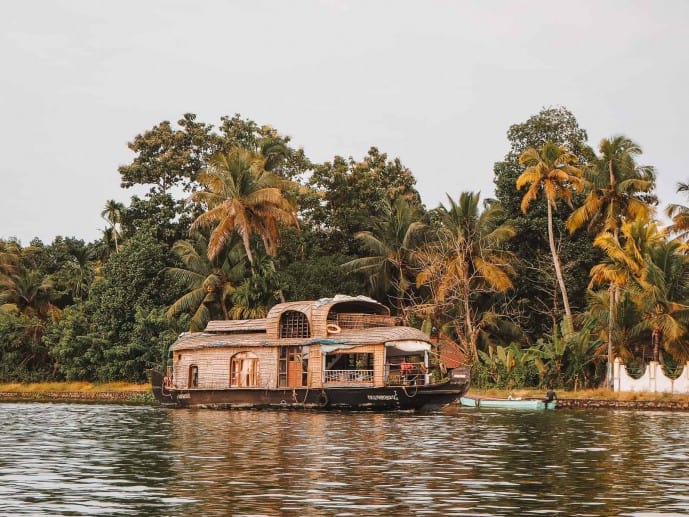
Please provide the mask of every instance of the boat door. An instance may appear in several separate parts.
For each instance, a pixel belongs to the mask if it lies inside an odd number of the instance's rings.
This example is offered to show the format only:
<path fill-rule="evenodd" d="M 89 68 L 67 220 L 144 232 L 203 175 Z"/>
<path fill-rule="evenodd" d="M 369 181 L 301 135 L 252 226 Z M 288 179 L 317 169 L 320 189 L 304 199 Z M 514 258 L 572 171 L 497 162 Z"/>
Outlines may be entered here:
<path fill-rule="evenodd" d="M 279 373 L 279 387 L 301 387 L 306 385 L 307 360 L 303 357 L 302 346 L 286 346 L 280 348 Z"/>

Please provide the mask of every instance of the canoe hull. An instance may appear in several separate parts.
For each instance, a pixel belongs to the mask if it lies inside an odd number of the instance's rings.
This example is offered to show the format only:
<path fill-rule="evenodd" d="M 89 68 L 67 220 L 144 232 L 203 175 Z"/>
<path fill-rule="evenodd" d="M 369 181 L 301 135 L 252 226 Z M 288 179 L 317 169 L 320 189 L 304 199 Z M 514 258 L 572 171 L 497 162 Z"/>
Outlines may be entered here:
<path fill-rule="evenodd" d="M 460 399 L 460 404 L 466 407 L 500 409 L 538 410 L 551 410 L 556 408 L 557 404 L 557 399 L 547 402 L 541 399 L 498 399 L 475 397 L 462 396 Z"/>

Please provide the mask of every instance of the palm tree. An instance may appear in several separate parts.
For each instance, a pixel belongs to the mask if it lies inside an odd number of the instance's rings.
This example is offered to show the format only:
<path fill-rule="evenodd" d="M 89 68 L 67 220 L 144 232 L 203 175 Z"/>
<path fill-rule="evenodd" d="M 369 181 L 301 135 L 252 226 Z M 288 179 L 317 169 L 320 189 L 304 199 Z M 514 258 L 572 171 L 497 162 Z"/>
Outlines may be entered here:
<path fill-rule="evenodd" d="M 417 277 L 417 286 L 426 285 L 432 290 L 435 303 L 455 306 L 462 322 L 458 333 L 471 358 L 477 358 L 477 344 L 481 329 L 493 320 L 484 311 L 478 311 L 478 297 L 485 292 L 504 292 L 512 287 L 511 277 L 515 274 L 512 265 L 514 257 L 501 246 L 516 234 L 515 229 L 508 225 L 499 225 L 502 215 L 502 208 L 494 203 L 484 203 L 484 210 L 479 212 L 480 193 L 462 192 L 457 203 L 448 196 L 450 209 L 441 204 L 436 211 L 440 224 L 435 241 L 418 254 L 422 268 Z"/>
<path fill-rule="evenodd" d="M 87 246 L 72 246 L 69 251 L 69 262 L 65 265 L 67 276 L 67 281 L 71 291 L 72 296 L 74 300 L 83 300 L 88 292 L 89 286 L 94 278 L 94 269 L 92 261 L 94 257 L 93 250 Z"/>
<path fill-rule="evenodd" d="M 590 188 L 583 204 L 572 212 L 566 223 L 569 231 L 573 232 L 588 221 L 590 230 L 599 233 L 606 231 L 618 238 L 621 224 L 639 217 L 647 219 L 652 215 L 651 205 L 657 203 L 657 197 L 651 193 L 655 187 L 655 175 L 654 168 L 650 166 L 639 166 L 634 158 L 642 153 L 641 147 L 626 137 L 618 135 L 609 139 L 603 139 L 599 145 L 600 156 L 595 158 L 591 166 L 586 170 Z"/>
<path fill-rule="evenodd" d="M 566 331 L 573 332 L 571 309 L 555 243 L 553 229 L 553 211 L 556 207 L 557 200 L 561 197 L 570 207 L 573 191 L 582 191 L 584 184 L 582 177 L 582 171 L 572 164 L 578 163 L 577 157 L 563 146 L 558 146 L 550 142 L 543 145 L 540 150 L 529 148 L 520 155 L 519 162 L 527 167 L 516 181 L 517 190 L 529 185 L 521 203 L 521 207 L 524 214 L 528 211 L 530 203 L 539 197 L 542 192 L 546 200 L 547 208 L 547 220 L 549 243 L 556 275 L 562 296 L 566 319 Z"/>
<path fill-rule="evenodd" d="M 652 213 L 651 203 L 658 202 L 652 191 L 655 186 L 655 176 L 653 167 L 636 165 L 635 157 L 642 153 L 641 148 L 627 137 L 616 136 L 601 141 L 599 149 L 601 154 L 587 170 L 590 189 L 583 204 L 571 213 L 566 224 L 569 231 L 574 232 L 585 223 L 589 222 L 589 229 L 597 233 L 610 232 L 615 240 L 619 240 L 619 231 L 623 222 L 633 220 L 637 218 L 648 219 Z M 613 342 L 615 325 L 616 301 L 619 296 L 617 285 L 612 281 L 609 286 L 608 347 L 608 362 L 606 384 L 610 386 L 612 382 Z"/>
<path fill-rule="evenodd" d="M 51 314 L 59 311 L 52 303 L 54 294 L 52 280 L 37 270 L 24 268 L 20 266 L 15 273 L 0 277 L 0 306 L 4 312 L 15 311 L 44 318 Z"/>
<path fill-rule="evenodd" d="M 678 204 L 671 204 L 667 207 L 666 212 L 667 216 L 671 218 L 672 224 L 668 226 L 667 231 L 678 236 L 680 238 L 685 241 L 689 238 L 689 207 Z M 681 182 L 677 184 L 677 193 L 689 193 L 689 183 L 683 183 Z"/>
<path fill-rule="evenodd" d="M 683 252 L 683 246 L 678 239 L 667 240 L 655 223 L 641 219 L 621 225 L 622 245 L 608 233 L 599 235 L 593 244 L 603 249 L 608 256 L 608 261 L 593 267 L 591 285 L 613 282 L 627 289 L 634 303 L 641 314 L 641 320 L 633 327 L 633 334 L 651 332 L 654 361 L 658 359 L 661 346 L 676 358 L 683 361 L 689 358 L 689 351 L 683 343 L 689 321 L 689 307 L 684 303 L 689 295 L 689 258 Z"/>
<path fill-rule="evenodd" d="M 242 280 L 244 268 L 238 254 L 242 252 L 239 243 L 226 255 L 222 262 L 218 260 L 210 261 L 207 256 L 207 240 L 202 234 L 196 233 L 193 241 L 181 240 L 173 245 L 172 251 L 180 260 L 184 267 L 170 267 L 166 269 L 166 274 L 185 288 L 186 293 L 172 304 L 165 314 L 170 317 L 183 313 L 191 314 L 189 331 L 200 331 L 204 329 L 208 321 L 220 315 L 225 319 L 229 319 L 230 298 L 237 284 Z"/>
<path fill-rule="evenodd" d="M 277 299 L 284 301 L 279 285 L 279 280 L 276 274 L 271 260 L 266 254 L 258 253 L 256 259 L 256 274 L 244 279 L 242 283 L 235 288 L 231 295 L 232 307 L 229 314 L 232 319 L 252 319 L 265 317 L 269 309 Z"/>
<path fill-rule="evenodd" d="M 107 230 L 110 234 L 110 236 L 114 242 L 116 254 L 119 252 L 119 240 L 122 236 L 122 217 L 126 207 L 121 203 L 111 199 L 107 201 L 104 209 L 101 213 L 101 216 L 111 227 Z"/>
<path fill-rule="evenodd" d="M 253 272 L 254 262 L 250 241 L 253 234 L 259 235 L 262 239 L 267 253 L 272 256 L 276 255 L 279 233 L 279 223 L 298 226 L 295 205 L 285 197 L 287 191 L 295 188 L 294 183 L 279 177 L 266 168 L 267 158 L 259 153 L 239 148 L 233 148 L 227 153 L 218 153 L 210 158 L 208 167 L 198 177 L 205 190 L 193 193 L 190 200 L 203 204 L 208 210 L 196 218 L 191 227 L 192 232 L 207 228 L 213 228 L 208 245 L 208 259 L 213 260 L 218 257 L 234 233 L 240 236 Z"/>
<path fill-rule="evenodd" d="M 689 258 L 683 251 L 683 244 L 677 239 L 670 240 L 662 239 L 648 254 L 647 274 L 641 283 L 642 295 L 636 300 L 644 315 L 637 327 L 638 332 L 646 330 L 651 331 L 653 355 L 654 361 L 659 361 L 661 348 L 669 353 L 678 362 L 683 363 L 689 360 L 689 346 L 686 342 L 687 332 L 689 325 L 689 308 L 686 304 L 689 294 Z"/>
<path fill-rule="evenodd" d="M 412 252 L 415 248 L 415 239 L 425 226 L 420 220 L 421 214 L 417 207 L 410 205 L 404 198 L 397 198 L 392 205 L 384 203 L 382 218 L 373 222 L 373 230 L 359 232 L 354 235 L 370 255 L 349 261 L 342 266 L 346 271 L 367 273 L 374 296 L 393 299 L 398 315 L 402 315 L 405 298 L 411 285 L 413 285 L 412 266 Z"/>

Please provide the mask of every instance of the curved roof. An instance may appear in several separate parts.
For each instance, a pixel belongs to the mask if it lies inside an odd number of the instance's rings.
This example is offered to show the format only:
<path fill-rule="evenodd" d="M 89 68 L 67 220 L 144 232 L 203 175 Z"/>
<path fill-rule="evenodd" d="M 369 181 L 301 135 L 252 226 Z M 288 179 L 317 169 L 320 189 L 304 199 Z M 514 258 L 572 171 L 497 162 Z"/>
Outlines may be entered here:
<path fill-rule="evenodd" d="M 283 303 L 273 306 L 266 317 L 266 332 L 268 337 L 275 338 L 279 335 L 280 316 L 287 311 L 298 311 L 304 313 L 309 320 L 312 337 L 320 337 L 328 335 L 326 328 L 330 312 L 337 306 L 341 306 L 342 312 L 355 312 L 368 314 L 389 315 L 390 311 L 386 306 L 369 297 L 361 296 L 336 295 L 332 298 L 324 298 L 314 301 L 300 301 Z"/>

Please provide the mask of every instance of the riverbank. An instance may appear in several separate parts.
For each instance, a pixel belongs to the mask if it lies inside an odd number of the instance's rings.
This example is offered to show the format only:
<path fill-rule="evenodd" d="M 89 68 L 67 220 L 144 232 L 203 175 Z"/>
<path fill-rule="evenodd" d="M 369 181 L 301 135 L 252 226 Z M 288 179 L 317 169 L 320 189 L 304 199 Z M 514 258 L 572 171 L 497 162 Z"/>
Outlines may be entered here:
<path fill-rule="evenodd" d="M 149 384 L 138 384 L 117 382 L 113 383 L 59 382 L 51 383 L 8 383 L 0 384 L 0 402 L 71 402 L 154 403 Z"/>
<path fill-rule="evenodd" d="M 148 384 L 68 382 L 56 383 L 10 383 L 0 384 L 0 402 L 57 402 L 156 404 Z M 677 395 L 646 393 L 617 393 L 603 389 L 557 392 L 559 409 L 612 409 L 645 410 L 689 411 L 689 395 Z M 505 398 L 509 396 L 525 398 L 544 398 L 545 390 L 479 390 L 471 389 L 468 393 L 488 397 Z"/>

